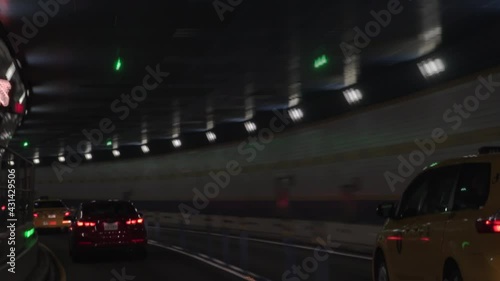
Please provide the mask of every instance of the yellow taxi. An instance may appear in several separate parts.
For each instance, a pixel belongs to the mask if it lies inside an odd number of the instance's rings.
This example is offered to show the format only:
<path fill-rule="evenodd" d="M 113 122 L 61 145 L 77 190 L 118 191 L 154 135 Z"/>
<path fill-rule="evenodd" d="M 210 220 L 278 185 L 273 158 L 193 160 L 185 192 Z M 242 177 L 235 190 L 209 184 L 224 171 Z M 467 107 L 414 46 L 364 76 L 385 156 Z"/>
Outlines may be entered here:
<path fill-rule="evenodd" d="M 63 230 L 67 230 L 71 224 L 71 220 L 65 220 L 65 217 L 72 215 L 69 209 L 61 200 L 51 199 L 39 199 L 34 202 L 33 219 L 35 228 L 40 229 L 59 228 Z"/>
<path fill-rule="evenodd" d="M 486 147 L 479 150 L 479 154 L 432 164 L 415 177 L 404 192 L 398 204 L 388 203 L 379 205 L 377 214 L 387 219 L 377 238 L 373 259 L 373 280 L 380 281 L 426 280 L 439 281 L 500 281 L 500 147 Z"/>

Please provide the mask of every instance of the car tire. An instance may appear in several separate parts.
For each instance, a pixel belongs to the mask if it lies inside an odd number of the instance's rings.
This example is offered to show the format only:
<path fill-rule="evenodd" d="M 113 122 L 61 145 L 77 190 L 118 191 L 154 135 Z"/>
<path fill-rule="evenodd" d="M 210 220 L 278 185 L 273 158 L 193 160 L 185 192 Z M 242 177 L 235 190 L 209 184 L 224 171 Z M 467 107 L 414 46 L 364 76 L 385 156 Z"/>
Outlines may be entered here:
<path fill-rule="evenodd" d="M 389 276 L 387 268 L 385 261 L 382 257 L 380 257 L 376 264 L 375 279 L 375 281 L 389 281 Z"/>
<path fill-rule="evenodd" d="M 458 266 L 454 265 L 453 265 L 449 267 L 445 270 L 443 278 L 443 281 L 463 281 L 460 270 L 459 270 Z"/>

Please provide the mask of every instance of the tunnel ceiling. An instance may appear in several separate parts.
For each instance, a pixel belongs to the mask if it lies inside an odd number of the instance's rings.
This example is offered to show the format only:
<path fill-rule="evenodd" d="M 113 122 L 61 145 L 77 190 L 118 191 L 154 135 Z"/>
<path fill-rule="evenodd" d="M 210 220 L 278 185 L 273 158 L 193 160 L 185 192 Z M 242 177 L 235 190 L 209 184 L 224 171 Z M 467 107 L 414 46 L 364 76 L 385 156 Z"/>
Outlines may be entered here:
<path fill-rule="evenodd" d="M 28 101 L 28 111 L 10 144 L 12 148 L 29 158 L 56 157 L 68 150 L 68 146 L 82 153 L 86 151 L 112 158 L 111 149 L 120 149 L 123 157 L 142 154 L 140 145 L 148 143 L 152 153 L 174 151 L 172 140 L 177 138 L 182 141 L 182 148 L 209 145 L 205 132 L 213 132 L 219 142 L 239 140 L 248 135 L 243 122 L 251 120 L 261 129 L 273 114 L 271 110 L 294 107 L 302 111 L 303 119 L 291 127 L 305 124 L 411 93 L 499 63 L 493 53 L 500 45 L 497 37 L 500 1 L 437 1 L 283 1 L 279 3 L 247 0 L 135 1 L 62 0 L 58 1 L 0 0 L 1 20 L 6 30 L 3 38 L 10 43 L 14 54 L 19 60 L 31 94 Z M 444 61 L 446 69 L 431 79 L 424 78 L 416 65 L 424 60 L 437 58 Z M 350 104 L 343 94 L 348 89 L 354 89 L 364 97 L 357 104 Z M 89 132 L 102 131 L 103 122 L 107 130 L 92 144 L 82 145 L 88 139 L 83 131 Z M 360 37 L 357 27 L 365 34 Z M 130 96 L 137 92 L 137 100 Z M 123 95 L 131 97 L 129 103 Z"/>

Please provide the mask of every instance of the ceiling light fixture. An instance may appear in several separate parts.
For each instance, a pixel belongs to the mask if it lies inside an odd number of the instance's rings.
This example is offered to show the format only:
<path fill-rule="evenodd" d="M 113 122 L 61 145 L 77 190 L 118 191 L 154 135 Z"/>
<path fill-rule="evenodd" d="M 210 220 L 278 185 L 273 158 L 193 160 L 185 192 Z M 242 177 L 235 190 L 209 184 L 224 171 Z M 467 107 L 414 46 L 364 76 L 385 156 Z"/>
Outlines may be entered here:
<path fill-rule="evenodd" d="M 351 88 L 344 91 L 343 93 L 346 100 L 350 105 L 357 103 L 361 100 L 362 100 L 363 96 L 360 90 L 358 89 Z"/>
<path fill-rule="evenodd" d="M 303 117 L 303 111 L 299 108 L 293 108 L 288 111 L 288 112 L 291 118 L 294 122 L 300 121 Z"/>
<path fill-rule="evenodd" d="M 244 125 L 248 133 L 249 133 L 253 132 L 257 130 L 257 127 L 255 123 L 251 121 L 248 121 L 244 123 Z"/>
<path fill-rule="evenodd" d="M 207 132 L 206 134 L 206 138 L 207 136 L 208 141 L 212 143 L 216 141 L 216 137 L 215 133 L 210 131 L 211 132 Z"/>
<path fill-rule="evenodd" d="M 443 62 L 440 58 L 436 58 L 438 59 L 428 59 L 421 62 L 417 64 L 418 67 L 422 75 L 426 78 L 437 75 L 445 70 L 445 66 Z"/>
<path fill-rule="evenodd" d="M 175 148 L 177 148 L 181 146 L 182 146 L 182 142 L 178 139 L 174 139 L 173 141 L 172 139 L 172 143 Z"/>

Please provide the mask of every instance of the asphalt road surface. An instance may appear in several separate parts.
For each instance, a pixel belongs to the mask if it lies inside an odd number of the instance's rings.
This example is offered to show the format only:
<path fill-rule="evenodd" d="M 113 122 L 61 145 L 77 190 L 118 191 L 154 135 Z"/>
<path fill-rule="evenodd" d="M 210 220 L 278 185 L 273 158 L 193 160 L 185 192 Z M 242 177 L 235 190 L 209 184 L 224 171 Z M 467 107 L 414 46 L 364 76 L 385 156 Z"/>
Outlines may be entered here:
<path fill-rule="evenodd" d="M 144 261 L 125 254 L 109 252 L 92 257 L 81 263 L 74 263 L 70 258 L 68 249 L 67 234 L 54 232 L 47 232 L 40 235 L 40 242 L 48 248 L 55 256 L 56 263 L 59 263 L 64 270 L 65 280 L 70 281 L 156 281 L 166 281 L 207 280 L 214 281 L 237 280 L 242 280 L 231 275 L 224 271 L 187 256 L 155 246 L 148 246 L 149 255 Z"/>

